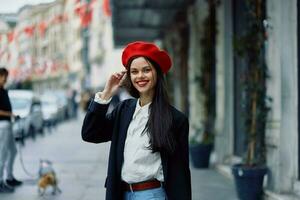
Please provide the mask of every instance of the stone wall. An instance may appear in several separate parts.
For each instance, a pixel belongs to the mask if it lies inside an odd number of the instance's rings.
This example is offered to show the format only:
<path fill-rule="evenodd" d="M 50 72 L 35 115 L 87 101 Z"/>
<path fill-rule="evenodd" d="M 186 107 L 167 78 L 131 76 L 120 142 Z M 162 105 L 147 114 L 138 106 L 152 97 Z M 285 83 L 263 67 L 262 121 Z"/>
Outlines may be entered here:
<path fill-rule="evenodd" d="M 293 186 L 297 179 L 298 159 L 298 97 L 297 56 L 297 0 L 286 1 L 275 0 L 267 2 L 268 21 L 269 25 L 268 31 L 267 57 L 267 64 L 270 70 L 270 78 L 268 87 L 269 95 L 273 98 L 272 109 L 269 118 L 267 133 L 267 163 L 270 170 L 268 181 L 268 188 L 272 191 L 280 193 L 288 193 L 293 191 Z"/>

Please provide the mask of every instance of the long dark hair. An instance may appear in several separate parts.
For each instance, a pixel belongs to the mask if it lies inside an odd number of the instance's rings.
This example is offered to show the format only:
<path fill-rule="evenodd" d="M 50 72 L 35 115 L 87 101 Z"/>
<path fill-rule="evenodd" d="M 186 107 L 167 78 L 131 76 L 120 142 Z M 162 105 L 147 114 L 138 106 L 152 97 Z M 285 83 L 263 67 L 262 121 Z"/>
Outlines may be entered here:
<path fill-rule="evenodd" d="M 152 150 L 152 152 L 165 151 L 169 153 L 173 152 L 175 148 L 175 140 L 173 135 L 171 131 L 172 125 L 172 119 L 171 106 L 169 102 L 168 92 L 167 92 L 165 79 L 161 69 L 158 64 L 153 61 L 149 59 L 144 57 L 146 61 L 153 65 L 157 73 L 157 81 L 155 86 L 155 90 L 152 102 L 149 108 L 150 112 L 149 114 L 149 118 L 143 133 L 145 132 L 149 135 L 150 139 L 150 145 L 148 148 Z M 140 97 L 139 93 L 136 88 L 132 84 L 130 77 L 130 67 L 131 63 L 134 58 L 129 62 L 127 69 L 127 78 L 126 82 L 125 87 L 132 96 L 136 98 Z"/>
<path fill-rule="evenodd" d="M 0 67 L 0 76 L 6 76 L 7 77 L 9 73 L 7 69 L 3 67 Z"/>

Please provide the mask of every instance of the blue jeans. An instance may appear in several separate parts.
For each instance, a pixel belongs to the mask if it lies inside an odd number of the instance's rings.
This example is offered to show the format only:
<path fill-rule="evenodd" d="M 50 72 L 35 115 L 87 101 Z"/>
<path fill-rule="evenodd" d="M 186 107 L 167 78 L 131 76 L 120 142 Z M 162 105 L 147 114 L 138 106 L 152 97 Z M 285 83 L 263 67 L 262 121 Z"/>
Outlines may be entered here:
<path fill-rule="evenodd" d="M 138 191 L 134 192 L 128 191 L 124 193 L 124 200 L 165 200 L 167 199 L 165 191 L 163 187 L 159 187 L 161 188 L 157 188 L 146 190 Z"/>
<path fill-rule="evenodd" d="M 8 179 L 12 179 L 13 177 L 13 166 L 14 162 L 17 152 L 17 150 L 14 138 L 12 131 L 12 126 L 10 122 L 8 121 L 0 121 L 0 182 L 4 180 L 4 170 L 6 170 Z"/>

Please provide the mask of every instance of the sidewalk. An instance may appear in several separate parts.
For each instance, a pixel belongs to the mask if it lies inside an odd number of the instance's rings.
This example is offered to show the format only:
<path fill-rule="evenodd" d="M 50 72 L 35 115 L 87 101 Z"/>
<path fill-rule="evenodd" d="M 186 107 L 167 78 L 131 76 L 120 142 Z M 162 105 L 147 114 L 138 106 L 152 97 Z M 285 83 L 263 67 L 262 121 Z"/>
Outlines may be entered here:
<path fill-rule="evenodd" d="M 51 189 L 49 189 L 44 197 L 38 196 L 36 181 L 25 173 L 20 164 L 19 153 L 16 160 L 15 167 L 15 173 L 16 177 L 24 181 L 23 185 L 15 190 L 14 194 L 0 194 L 1 200 L 54 200 L 105 200 L 105 195 L 104 182 L 106 175 L 109 143 L 97 145 L 83 142 L 81 139 L 80 133 L 82 118 L 76 121 L 69 121 L 60 125 L 54 133 L 47 133 L 43 136 L 38 137 L 36 141 L 26 140 L 26 146 L 22 149 L 23 159 L 27 170 L 37 176 L 39 164 L 39 158 L 48 159 L 52 161 L 59 180 L 59 186 L 62 190 L 62 194 L 51 195 Z M 191 166 L 193 200 L 237 200 L 232 180 L 226 178 L 213 169 L 203 170 L 195 169 Z"/>
<path fill-rule="evenodd" d="M 192 190 L 193 200 L 239 200 L 236 196 L 236 194 L 233 181 L 225 177 L 218 172 L 214 169 L 196 169 L 191 166 L 192 188 Z"/>

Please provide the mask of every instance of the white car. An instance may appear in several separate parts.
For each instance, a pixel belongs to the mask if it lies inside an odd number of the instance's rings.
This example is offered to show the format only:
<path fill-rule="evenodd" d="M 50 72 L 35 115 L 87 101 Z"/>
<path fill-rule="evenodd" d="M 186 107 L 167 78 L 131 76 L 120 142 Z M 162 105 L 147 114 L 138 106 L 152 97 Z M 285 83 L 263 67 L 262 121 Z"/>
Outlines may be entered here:
<path fill-rule="evenodd" d="M 49 128 L 54 127 L 55 127 L 59 119 L 60 114 L 59 105 L 57 98 L 54 96 L 43 94 L 41 97 L 42 108 L 43 114 L 43 118 L 44 126 Z"/>
<path fill-rule="evenodd" d="M 55 101 L 57 106 L 58 106 L 58 114 L 57 118 L 58 122 L 61 122 L 67 119 L 68 117 L 68 101 L 65 92 L 61 90 L 55 90 L 51 91 L 48 91 L 44 93 L 43 92 L 42 99 L 46 97 L 46 98 L 51 99 L 52 103 L 53 102 Z"/>
<path fill-rule="evenodd" d="M 33 91 L 29 90 L 9 90 L 8 94 L 12 105 L 12 109 L 13 113 L 20 116 L 20 120 L 14 123 L 13 128 L 15 137 L 19 137 L 21 133 L 21 137 L 31 136 L 34 137 L 37 132 L 43 132 L 43 117 L 41 103 L 38 97 L 34 95 Z"/>

